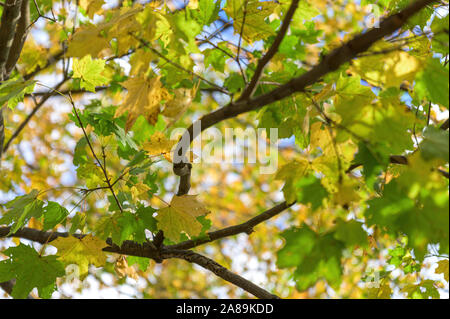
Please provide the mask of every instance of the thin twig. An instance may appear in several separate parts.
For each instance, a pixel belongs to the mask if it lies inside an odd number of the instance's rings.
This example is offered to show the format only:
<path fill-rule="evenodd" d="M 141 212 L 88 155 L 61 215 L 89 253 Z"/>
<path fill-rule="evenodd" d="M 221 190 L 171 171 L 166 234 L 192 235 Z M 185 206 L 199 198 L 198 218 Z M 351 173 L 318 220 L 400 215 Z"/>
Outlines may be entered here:
<path fill-rule="evenodd" d="M 89 147 L 92 154 L 98 165 L 102 171 L 105 178 L 105 180 L 116 203 L 121 212 L 123 212 L 123 210 L 119 201 L 112 186 L 110 181 L 110 177 L 109 177 L 105 167 L 102 164 L 98 158 L 95 152 L 88 136 L 85 130 L 82 122 L 72 97 L 70 93 L 69 94 L 69 98 L 73 108 L 76 117 L 82 130 Z"/>
<path fill-rule="evenodd" d="M 41 100 L 35 106 L 28 116 L 24 119 L 16 129 L 11 136 L 4 146 L 3 148 L 3 152 L 6 152 L 10 146 L 13 140 L 18 137 L 21 132 L 26 126 L 31 119 L 39 110 L 49 98 L 53 96 L 53 92 L 46 92 L 43 96 Z M 65 83 L 66 79 L 63 79 L 62 81 L 57 84 L 54 88 L 54 90 L 58 90 L 60 86 L 61 86 Z"/>
<path fill-rule="evenodd" d="M 225 88 L 221 87 L 214 83 L 197 74 L 194 72 L 187 69 L 175 62 L 169 59 L 162 54 L 158 51 L 150 46 L 148 42 L 132 33 L 128 33 L 132 36 L 137 40 L 144 46 L 168 63 L 171 64 L 177 68 L 191 75 L 191 76 L 199 78 L 199 79 L 215 88 L 219 91 L 225 94 L 229 95 L 229 93 Z"/>

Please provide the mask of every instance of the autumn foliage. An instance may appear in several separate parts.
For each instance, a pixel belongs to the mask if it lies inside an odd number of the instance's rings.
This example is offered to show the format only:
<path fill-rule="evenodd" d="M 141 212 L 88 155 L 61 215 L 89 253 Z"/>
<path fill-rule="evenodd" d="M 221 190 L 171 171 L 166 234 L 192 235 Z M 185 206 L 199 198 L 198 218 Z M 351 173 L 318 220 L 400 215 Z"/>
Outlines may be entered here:
<path fill-rule="evenodd" d="M 313 0 L 257 0 L 115 1 L 1 0 L 0 16 L 0 287 L 12 298 L 61 298 L 83 296 L 90 287 L 99 297 L 172 298 L 437 298 L 448 297 L 449 261 L 449 109 L 448 1 L 423 0 L 341 1 Z M 254 145 L 265 152 L 254 161 L 248 155 Z M 234 140 L 225 138 L 232 128 L 239 133 Z M 253 140 L 244 138 L 250 132 L 264 132 Z M 220 157 L 204 156 L 212 148 L 220 153 Z M 270 163 L 275 165 L 273 172 L 266 170 Z M 229 157 L 234 152 L 244 160 Z"/>

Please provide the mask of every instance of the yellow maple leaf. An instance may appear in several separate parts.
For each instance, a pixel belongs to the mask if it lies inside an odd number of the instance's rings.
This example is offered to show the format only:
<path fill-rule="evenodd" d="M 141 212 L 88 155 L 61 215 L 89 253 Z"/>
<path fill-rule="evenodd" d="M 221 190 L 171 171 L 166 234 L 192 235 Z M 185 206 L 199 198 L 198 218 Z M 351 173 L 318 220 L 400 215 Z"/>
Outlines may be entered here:
<path fill-rule="evenodd" d="M 107 30 L 109 40 L 116 39 L 117 43 L 117 50 L 119 55 L 128 52 L 129 48 L 137 46 L 139 42 L 132 34 L 135 33 L 143 27 L 136 20 L 136 15 L 142 11 L 142 5 L 136 3 L 134 7 L 123 7 L 116 11 L 115 13 L 109 21 L 101 24 L 102 29 Z"/>
<path fill-rule="evenodd" d="M 27 73 L 34 71 L 37 67 L 41 67 L 45 66 L 47 59 L 47 52 L 44 47 L 37 45 L 33 38 L 29 38 L 25 43 L 20 55 L 19 61 L 18 62 L 23 68 Z"/>
<path fill-rule="evenodd" d="M 211 212 L 201 203 L 196 199 L 197 195 L 184 195 L 182 196 L 174 196 L 169 206 L 166 207 L 159 210 L 156 217 L 160 229 L 164 231 L 165 236 L 172 241 L 176 242 L 180 240 L 180 235 L 182 232 L 192 238 L 200 234 L 202 227 L 201 223 L 197 221 L 196 217 L 205 216 Z"/>
<path fill-rule="evenodd" d="M 224 9 L 228 16 L 232 18 L 234 22 L 234 29 L 236 34 L 238 34 L 242 31 L 242 36 L 246 41 L 251 42 L 269 37 L 275 33 L 269 24 L 265 22 L 265 19 L 269 17 L 276 9 L 280 5 L 273 1 L 260 2 L 257 0 L 232 0 L 227 2 Z"/>
<path fill-rule="evenodd" d="M 373 288 L 369 288 L 368 290 L 369 298 L 372 299 L 390 299 L 393 292 L 387 280 L 382 280 L 381 285 L 380 283 L 379 287 Z"/>
<path fill-rule="evenodd" d="M 175 94 L 173 99 L 167 102 L 165 105 L 164 111 L 162 113 L 164 116 L 178 119 L 186 110 L 192 102 L 193 96 L 193 90 L 184 88 L 180 88 L 175 90 Z"/>
<path fill-rule="evenodd" d="M 84 9 L 89 17 L 90 18 L 92 19 L 95 13 L 102 13 L 102 8 L 101 8 L 104 3 L 104 0 L 80 0 L 79 3 L 80 7 Z"/>
<path fill-rule="evenodd" d="M 443 274 L 444 276 L 444 278 L 448 283 L 449 279 L 449 261 L 450 260 L 446 259 L 438 262 L 438 266 L 435 271 L 436 274 Z"/>
<path fill-rule="evenodd" d="M 149 51 L 145 51 L 144 49 L 139 49 L 131 56 L 130 61 L 131 68 L 130 70 L 130 74 L 133 75 L 145 74 L 149 68 L 150 64 L 150 62 L 154 59 L 154 55 L 153 53 Z"/>
<path fill-rule="evenodd" d="M 145 199 L 144 198 L 140 198 L 144 195 L 150 190 L 150 187 L 146 185 L 145 185 L 142 181 L 134 185 L 130 188 L 130 192 L 132 196 L 133 200 L 141 199 Z M 145 196 L 145 197 L 149 197 L 147 196 Z"/>
<path fill-rule="evenodd" d="M 351 180 L 347 179 L 346 179 L 341 183 L 339 183 L 337 192 L 335 193 L 334 194 L 334 202 L 342 206 L 348 205 L 361 199 L 357 191 L 357 183 Z"/>
<path fill-rule="evenodd" d="M 156 132 L 151 136 L 150 141 L 149 141 L 143 144 L 143 149 L 151 156 L 166 154 L 170 153 L 172 148 L 172 147 L 178 142 L 174 140 L 170 140 L 161 132 Z"/>
<path fill-rule="evenodd" d="M 160 81 L 160 77 L 155 77 L 149 79 L 143 76 L 138 76 L 127 80 L 122 85 L 126 88 L 128 92 L 124 102 L 120 105 L 115 114 L 116 118 L 128 111 L 128 116 L 125 128 L 126 132 L 132 127 L 136 120 L 141 115 L 143 115 L 151 125 L 156 123 L 158 114 L 160 113 L 160 102 L 170 98 L 168 91 L 163 87 Z"/>
<path fill-rule="evenodd" d="M 108 245 L 102 240 L 91 235 L 87 235 L 81 239 L 71 236 L 66 238 L 60 237 L 50 243 L 50 244 L 58 249 L 57 255 L 60 256 L 57 258 L 66 264 L 77 264 L 79 268 L 80 279 L 83 279 L 88 273 L 88 267 L 90 263 L 97 267 L 105 266 L 106 260 L 106 256 L 102 249 Z"/>
<path fill-rule="evenodd" d="M 108 40 L 101 35 L 102 29 L 94 25 L 89 25 L 80 27 L 73 35 L 69 41 L 67 55 L 73 57 L 79 57 L 81 58 L 89 54 L 94 57 L 101 58 L 106 56 L 111 55 L 112 51 Z"/>
<path fill-rule="evenodd" d="M 371 84 L 378 86 L 393 87 L 399 87 L 403 81 L 413 81 L 417 72 L 421 70 L 421 61 L 416 57 L 404 51 L 397 50 L 390 52 L 388 52 L 380 59 L 379 55 L 375 54 L 370 54 L 366 57 L 361 58 L 354 61 L 352 68 L 354 71 Z M 376 52 L 386 50 L 392 50 L 392 45 L 383 42 L 374 46 L 373 51 Z"/>

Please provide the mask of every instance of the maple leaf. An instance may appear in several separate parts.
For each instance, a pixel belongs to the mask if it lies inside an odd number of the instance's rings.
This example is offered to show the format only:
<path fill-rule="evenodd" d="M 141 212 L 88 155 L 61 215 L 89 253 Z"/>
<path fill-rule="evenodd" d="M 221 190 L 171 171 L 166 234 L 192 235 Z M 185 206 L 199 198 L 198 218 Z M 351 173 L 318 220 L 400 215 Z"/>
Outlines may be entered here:
<path fill-rule="evenodd" d="M 234 29 L 236 34 L 239 34 L 243 30 L 242 35 L 243 38 L 250 43 L 254 41 L 269 37 L 274 34 L 274 31 L 269 24 L 265 23 L 265 19 L 271 15 L 277 7 L 277 3 L 270 1 L 260 2 L 257 0 L 228 0 L 224 10 L 233 20 Z M 245 20 L 244 27 L 242 28 L 244 20 L 244 11 L 245 13 Z"/>
<path fill-rule="evenodd" d="M 151 125 L 156 123 L 158 114 L 160 113 L 160 104 L 162 101 L 171 98 L 167 90 L 163 88 L 159 77 L 155 77 L 149 79 L 143 76 L 131 78 L 122 84 L 128 91 L 125 101 L 120 105 L 115 114 L 116 118 L 128 111 L 128 116 L 124 131 L 128 131 L 132 127 L 136 120 L 141 115 L 143 115 Z"/>
<path fill-rule="evenodd" d="M 150 63 L 155 57 L 153 53 L 151 51 L 147 51 L 143 49 L 138 49 L 130 58 L 130 63 L 131 67 L 130 71 L 130 75 L 134 75 L 145 74 L 148 69 L 149 69 Z"/>
<path fill-rule="evenodd" d="M 40 256 L 32 247 L 22 244 L 16 247 L 10 247 L 3 253 L 11 258 L 0 262 L 0 282 L 4 282 L 13 279 L 17 279 L 11 294 L 14 298 L 25 299 L 34 287 L 38 287 L 39 296 L 43 298 L 50 298 L 52 293 L 55 289 L 55 278 L 64 276 L 65 271 L 62 263 L 58 261 L 56 256 Z"/>
<path fill-rule="evenodd" d="M 449 261 L 450 260 L 446 259 L 438 262 L 438 266 L 435 270 L 435 273 L 438 274 L 443 274 L 444 276 L 444 278 L 448 283 L 449 279 Z"/>
<path fill-rule="evenodd" d="M 60 237 L 50 243 L 50 244 L 58 249 L 58 259 L 67 264 L 77 264 L 80 268 L 80 275 L 81 279 L 85 278 L 88 273 L 88 267 L 90 263 L 97 267 L 100 267 L 104 265 L 106 261 L 106 256 L 102 249 L 108 245 L 105 242 L 91 235 L 88 235 L 80 239 L 70 236 L 66 238 Z"/>
<path fill-rule="evenodd" d="M 26 41 L 22 50 L 18 63 L 28 72 L 33 72 L 37 67 L 41 68 L 44 67 L 47 61 L 47 51 L 43 46 L 37 45 L 35 41 L 32 38 L 28 41 Z"/>
<path fill-rule="evenodd" d="M 133 200 L 137 200 L 142 197 L 144 196 L 147 197 L 148 199 L 148 196 L 145 196 L 151 189 L 148 185 L 145 184 L 141 181 L 130 187 L 130 192 L 132 196 Z"/>
<path fill-rule="evenodd" d="M 421 70 L 421 61 L 408 53 L 400 50 L 395 50 L 395 51 L 385 54 L 383 59 L 379 59 L 376 55 L 371 55 L 355 60 L 353 67 L 356 73 L 360 74 L 365 80 L 374 85 L 378 86 L 385 85 L 386 87 L 399 86 L 405 80 L 410 82 L 414 80 L 416 73 Z M 383 42 L 374 46 L 374 51 L 391 50 L 392 45 Z"/>
<path fill-rule="evenodd" d="M 200 234 L 203 225 L 195 218 L 209 214 L 210 212 L 205 206 L 196 199 L 197 195 L 184 195 L 182 196 L 174 196 L 169 206 L 166 207 L 159 210 L 156 217 L 160 229 L 164 231 L 165 236 L 172 241 L 176 242 L 180 240 L 180 234 L 183 232 L 192 238 Z"/>
<path fill-rule="evenodd" d="M 0 224 L 5 224 L 10 225 L 11 223 L 11 228 L 9 234 L 13 234 L 14 233 L 21 228 L 33 217 L 37 218 L 41 217 L 43 211 L 42 208 L 44 203 L 40 200 L 37 199 L 38 191 L 33 189 L 30 193 L 16 198 L 5 205 L 9 210 L 0 219 Z"/>
<path fill-rule="evenodd" d="M 380 284 L 379 287 L 369 288 L 368 291 L 368 297 L 371 299 L 390 299 L 391 296 L 393 292 L 389 284 L 389 281 L 383 279 Z"/>
<path fill-rule="evenodd" d="M 44 219 L 43 230 L 48 230 L 53 228 L 66 219 L 69 213 L 66 208 L 63 207 L 56 202 L 50 201 L 49 201 L 43 212 Z"/>
<path fill-rule="evenodd" d="M 78 28 L 69 41 L 67 52 L 67 56 L 76 57 L 83 57 L 89 54 L 94 57 L 98 57 L 99 58 L 111 55 L 112 51 L 108 40 L 104 37 L 101 34 L 102 29 L 94 25 L 89 25 Z"/>
<path fill-rule="evenodd" d="M 80 88 L 86 88 L 88 91 L 95 92 L 95 87 L 102 85 L 107 83 L 108 78 L 102 75 L 102 73 L 105 69 L 105 61 L 103 60 L 95 59 L 93 60 L 90 55 L 85 55 L 81 60 L 77 59 L 73 59 L 73 78 L 81 78 Z"/>
<path fill-rule="evenodd" d="M 178 118 L 185 112 L 187 108 L 192 102 L 193 96 L 196 94 L 191 89 L 181 88 L 175 90 L 175 94 L 173 99 L 167 102 L 165 105 L 164 111 L 161 113 L 165 116 L 173 118 Z"/>
<path fill-rule="evenodd" d="M 23 101 L 24 95 L 28 93 L 32 93 L 33 92 L 36 81 L 30 81 L 32 80 L 27 81 L 15 80 L 11 79 L 3 82 L 0 86 L 0 108 L 5 104 L 12 110 L 19 102 Z"/>
<path fill-rule="evenodd" d="M 100 13 L 103 11 L 102 8 L 101 8 L 104 3 L 104 0 L 80 0 L 79 4 L 81 8 L 85 10 L 88 16 L 88 17 L 92 19 L 96 13 Z"/>
<path fill-rule="evenodd" d="M 142 29 L 142 27 L 136 20 L 136 15 L 141 12 L 143 8 L 140 4 L 135 4 L 135 7 L 123 7 L 115 11 L 115 13 L 109 21 L 99 25 L 106 31 L 109 40 L 115 39 L 117 42 L 117 48 L 118 54 L 123 54 L 127 52 L 130 48 L 135 46 L 140 42 L 132 34 Z"/>
<path fill-rule="evenodd" d="M 149 141 L 143 144 L 143 149 L 151 156 L 159 155 L 169 153 L 174 145 L 178 142 L 174 140 L 170 140 L 161 132 L 156 132 L 151 136 L 150 141 Z"/>

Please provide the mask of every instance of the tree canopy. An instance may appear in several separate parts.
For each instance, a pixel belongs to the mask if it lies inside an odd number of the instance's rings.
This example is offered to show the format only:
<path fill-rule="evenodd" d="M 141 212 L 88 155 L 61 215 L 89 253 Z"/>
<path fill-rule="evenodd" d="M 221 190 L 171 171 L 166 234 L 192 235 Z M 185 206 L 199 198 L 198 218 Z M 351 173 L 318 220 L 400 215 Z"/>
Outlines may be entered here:
<path fill-rule="evenodd" d="M 448 298 L 449 262 L 449 94 L 448 1 L 416 0 L 222 0 L 0 0 L 0 287 L 12 298 L 69 298 L 78 296 L 160 298 Z"/>

